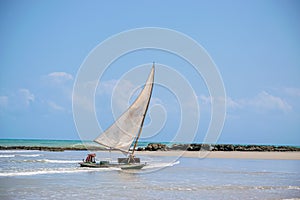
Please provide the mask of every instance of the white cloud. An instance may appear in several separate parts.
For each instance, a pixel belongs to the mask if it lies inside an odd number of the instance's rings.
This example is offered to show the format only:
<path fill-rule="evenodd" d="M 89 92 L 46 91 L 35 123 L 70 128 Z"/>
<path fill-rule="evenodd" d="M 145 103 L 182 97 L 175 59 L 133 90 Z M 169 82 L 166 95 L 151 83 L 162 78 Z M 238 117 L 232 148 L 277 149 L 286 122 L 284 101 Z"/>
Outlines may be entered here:
<path fill-rule="evenodd" d="M 232 98 L 228 97 L 226 97 L 226 107 L 227 109 L 230 108 L 232 109 L 241 108 L 241 106 L 238 102 L 233 100 Z M 200 95 L 198 98 L 199 101 L 201 105 L 210 105 L 212 101 L 211 97 L 210 96 Z M 215 102 L 225 103 L 224 102 L 224 98 L 220 98 L 222 99 L 216 99 L 219 100 Z"/>
<path fill-rule="evenodd" d="M 72 100 L 73 82 L 73 77 L 72 75 L 65 72 L 53 72 L 41 77 L 42 84 L 43 89 L 39 95 L 44 97 L 42 98 L 47 99 L 51 99 L 55 100 L 55 102 L 65 101 L 66 99 L 70 104 Z"/>
<path fill-rule="evenodd" d="M 73 76 L 72 75 L 65 72 L 51 72 L 53 73 L 49 73 L 47 76 L 47 78 L 51 81 L 55 83 L 61 83 L 71 80 L 73 80 Z"/>
<path fill-rule="evenodd" d="M 282 98 L 277 96 L 272 95 L 266 91 L 262 91 L 255 96 L 250 98 L 236 99 L 235 100 L 230 97 L 226 97 L 226 103 L 227 109 L 249 109 L 261 112 L 274 111 L 278 110 L 284 112 L 288 112 L 292 110 L 292 106 L 286 101 Z M 202 95 L 198 98 L 201 105 L 210 105 L 211 103 L 211 98 L 208 96 Z M 298 93 L 293 93 L 296 94 Z"/>
<path fill-rule="evenodd" d="M 35 96 L 30 90 L 25 88 L 21 88 L 16 91 L 10 93 L 12 94 L 8 95 L 4 95 L 0 96 L 0 107 L 3 108 L 7 109 L 7 111 L 17 111 L 26 110 L 34 101 L 35 103 Z"/>
<path fill-rule="evenodd" d="M 261 110 L 279 110 L 285 112 L 292 110 L 292 106 L 288 104 L 285 100 L 279 97 L 274 96 L 270 94 L 265 91 L 263 91 L 258 94 L 258 95 L 251 99 L 243 101 L 244 105 L 248 105 Z"/>
<path fill-rule="evenodd" d="M 206 105 L 211 104 L 211 97 L 210 96 L 200 95 L 198 98 L 200 102 L 200 104 L 202 104 Z"/>
<path fill-rule="evenodd" d="M 110 80 L 101 82 L 100 83 L 98 86 L 98 90 L 97 91 L 99 95 L 106 94 L 107 94 L 111 95 L 113 90 L 116 85 L 118 81 L 116 80 Z"/>
<path fill-rule="evenodd" d="M 242 106 L 242 104 L 241 106 L 239 102 L 238 104 L 238 102 L 233 100 L 232 98 L 228 97 L 227 96 L 226 103 L 227 108 L 236 109 L 243 107 Z"/>
<path fill-rule="evenodd" d="M 27 89 L 21 88 L 23 89 L 19 89 L 18 91 L 18 95 L 20 99 L 18 99 L 26 105 L 24 106 L 29 106 L 30 104 L 30 103 L 34 102 L 35 98 L 35 96 Z"/>
<path fill-rule="evenodd" d="M 121 79 L 123 80 L 110 80 L 102 82 L 99 84 L 98 91 L 99 94 L 106 94 L 111 95 L 114 93 L 121 94 L 122 96 L 124 95 L 128 96 L 128 93 L 132 93 L 134 91 L 135 87 L 130 81 Z"/>
<path fill-rule="evenodd" d="M 54 102 L 52 101 L 48 101 L 48 105 L 54 110 L 59 111 L 65 111 L 65 107 L 64 109 L 63 107 L 58 105 Z"/>

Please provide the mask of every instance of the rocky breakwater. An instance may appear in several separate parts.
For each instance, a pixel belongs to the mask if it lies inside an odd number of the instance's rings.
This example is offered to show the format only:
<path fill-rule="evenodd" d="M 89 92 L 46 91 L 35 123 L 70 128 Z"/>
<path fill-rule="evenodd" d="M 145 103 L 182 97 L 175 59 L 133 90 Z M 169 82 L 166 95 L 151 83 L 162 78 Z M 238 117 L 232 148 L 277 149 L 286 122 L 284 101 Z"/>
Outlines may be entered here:
<path fill-rule="evenodd" d="M 213 145 L 212 151 L 248 151 L 267 152 L 281 152 L 296 151 L 300 151 L 300 148 L 292 146 L 284 146 L 266 145 L 241 145 L 223 144 L 215 144 L 217 145 Z"/>
<path fill-rule="evenodd" d="M 172 150 L 182 150 L 186 151 L 184 150 L 191 151 L 200 151 L 201 149 L 204 150 L 211 150 L 211 145 L 207 144 L 198 144 L 195 143 L 191 144 L 174 144 L 170 147 L 167 149 Z"/>
<path fill-rule="evenodd" d="M 191 151 L 200 151 L 201 147 L 204 150 L 211 150 L 211 146 L 206 144 L 174 144 L 171 146 L 170 147 L 164 144 L 158 143 L 150 143 L 145 147 L 140 147 L 136 150 L 141 151 L 162 151 L 175 150 L 186 151 L 184 150 Z"/>
<path fill-rule="evenodd" d="M 140 147 L 136 150 L 141 151 L 167 151 L 168 149 L 167 145 L 159 143 L 150 143 L 145 147 Z"/>
<path fill-rule="evenodd" d="M 140 147 L 139 146 L 138 151 L 166 151 L 170 150 L 191 151 L 198 151 L 202 150 L 209 151 L 246 151 L 267 152 L 283 152 L 300 151 L 300 148 L 291 146 L 286 146 L 264 145 L 244 145 L 222 144 L 217 144 L 213 145 L 207 144 L 199 144 L 195 143 L 191 144 L 174 144 L 170 146 L 164 145 L 166 144 L 156 143 L 149 143 L 146 147 L 142 148 Z"/>
<path fill-rule="evenodd" d="M 202 150 L 211 151 L 242 151 L 265 152 L 285 152 L 300 151 L 300 147 L 288 146 L 263 145 L 244 145 L 222 144 L 217 144 L 213 145 L 207 144 L 196 144 L 198 143 L 190 144 L 172 144 L 170 147 L 165 144 L 157 143 L 150 143 L 145 147 L 139 147 L 136 151 L 166 151 L 170 150 L 189 151 L 198 151 Z M 85 151 L 83 150 L 98 151 L 105 150 L 105 148 L 96 146 L 87 146 L 81 145 L 83 146 L 71 147 L 60 147 L 38 146 L 0 146 L 0 150 L 29 150 L 50 151 Z"/>

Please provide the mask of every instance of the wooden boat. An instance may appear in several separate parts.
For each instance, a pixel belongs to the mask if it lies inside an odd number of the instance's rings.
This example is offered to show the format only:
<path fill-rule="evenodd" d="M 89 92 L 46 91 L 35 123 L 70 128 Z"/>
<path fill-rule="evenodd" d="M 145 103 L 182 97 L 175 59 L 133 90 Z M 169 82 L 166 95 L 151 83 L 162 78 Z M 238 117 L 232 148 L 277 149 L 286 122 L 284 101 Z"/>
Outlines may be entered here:
<path fill-rule="evenodd" d="M 124 158 L 118 158 L 118 163 L 112 163 L 108 161 L 101 161 L 97 164 L 95 160 L 96 154 L 88 154 L 87 158 L 82 162 L 79 163 L 81 167 L 107 168 L 108 167 L 118 167 L 125 170 L 130 169 L 142 169 L 147 163 L 140 163 L 140 158 L 135 158 L 134 154 L 137 146 L 138 140 L 142 132 L 142 129 L 150 101 L 152 93 L 154 78 L 155 68 L 153 63 L 151 71 L 145 85 L 143 89 L 135 101 L 114 123 L 94 140 L 97 143 L 107 147 L 111 149 L 116 149 L 128 155 Z M 129 149 L 133 144 L 132 150 Z"/>
<path fill-rule="evenodd" d="M 119 167 L 123 170 L 137 169 L 141 169 L 147 164 L 126 164 Z"/>
<path fill-rule="evenodd" d="M 146 167 L 146 163 L 140 163 L 139 158 L 135 158 L 135 162 L 129 162 L 120 158 L 118 159 L 118 163 L 112 163 L 108 161 L 101 161 L 98 163 L 97 164 L 95 160 L 96 154 L 92 153 L 94 154 L 88 154 L 87 158 L 82 162 L 78 163 L 80 164 L 80 167 L 99 168 L 106 168 L 113 167 L 120 168 L 124 170 L 133 169 L 142 169 L 145 165 Z"/>

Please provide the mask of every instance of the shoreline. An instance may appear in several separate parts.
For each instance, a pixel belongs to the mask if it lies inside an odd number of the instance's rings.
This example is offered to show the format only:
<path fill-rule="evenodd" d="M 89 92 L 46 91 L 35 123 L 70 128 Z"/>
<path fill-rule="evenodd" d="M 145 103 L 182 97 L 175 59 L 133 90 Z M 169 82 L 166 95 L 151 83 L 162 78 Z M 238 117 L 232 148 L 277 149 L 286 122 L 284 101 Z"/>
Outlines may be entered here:
<path fill-rule="evenodd" d="M 231 159 L 254 159 L 277 160 L 300 160 L 300 151 L 214 151 L 216 150 L 210 151 L 203 151 L 179 150 L 170 149 L 166 150 L 157 150 L 153 151 L 149 150 L 136 151 L 135 155 L 140 156 L 159 156 L 176 157 L 197 158 L 201 159 L 206 158 Z M 86 147 L 54 147 L 32 146 L 0 146 L 0 150 L 24 150 L 51 151 L 57 152 L 70 151 L 107 151 L 107 149 L 100 147 L 84 148 Z M 120 152 L 115 150 L 111 150 L 115 152 Z"/>
<path fill-rule="evenodd" d="M 154 156 L 174 156 L 180 157 L 178 156 L 189 158 L 197 158 L 201 159 L 206 158 L 230 159 L 253 159 L 274 160 L 300 160 L 300 152 L 256 152 L 227 151 L 157 151 L 153 152 L 149 151 L 140 151 L 135 153 L 138 157 L 139 155 Z"/>

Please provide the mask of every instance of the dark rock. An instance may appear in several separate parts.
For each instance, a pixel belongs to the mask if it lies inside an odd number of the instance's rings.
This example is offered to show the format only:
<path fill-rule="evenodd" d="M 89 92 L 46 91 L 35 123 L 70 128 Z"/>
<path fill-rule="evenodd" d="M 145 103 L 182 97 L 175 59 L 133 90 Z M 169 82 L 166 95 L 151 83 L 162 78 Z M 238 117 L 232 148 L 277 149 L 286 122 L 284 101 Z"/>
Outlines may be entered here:
<path fill-rule="evenodd" d="M 137 151 L 145 151 L 145 148 L 141 147 L 139 147 L 138 146 Z"/>
<path fill-rule="evenodd" d="M 224 151 L 234 151 L 234 149 L 235 149 L 233 145 L 226 145 L 224 149 L 226 150 Z"/>
<path fill-rule="evenodd" d="M 166 151 L 167 149 L 167 148 L 165 144 L 157 143 L 149 143 L 145 149 L 147 151 L 158 151 L 156 150 Z"/>
<path fill-rule="evenodd" d="M 200 151 L 201 147 L 201 144 L 190 144 L 188 148 L 186 149 L 189 151 Z"/>
<path fill-rule="evenodd" d="M 210 151 L 212 149 L 211 145 L 207 144 L 190 144 L 187 149 L 189 151 L 198 151 L 203 150 Z"/>
<path fill-rule="evenodd" d="M 174 144 L 168 149 L 173 150 L 183 150 L 184 151 L 188 149 L 189 147 L 189 145 L 187 144 Z"/>

